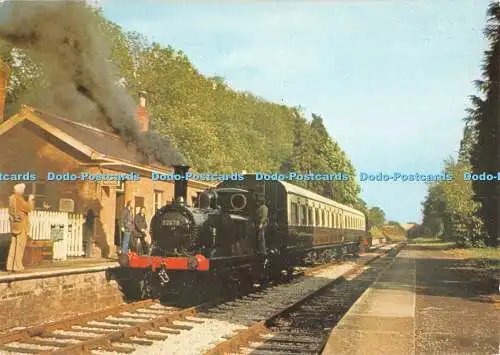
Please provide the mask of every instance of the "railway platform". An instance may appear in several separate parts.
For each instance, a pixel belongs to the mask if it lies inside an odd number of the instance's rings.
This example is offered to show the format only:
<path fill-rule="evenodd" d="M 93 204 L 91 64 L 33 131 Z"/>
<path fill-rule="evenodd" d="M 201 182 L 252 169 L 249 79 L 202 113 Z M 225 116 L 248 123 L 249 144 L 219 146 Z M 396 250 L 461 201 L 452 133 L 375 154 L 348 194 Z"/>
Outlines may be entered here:
<path fill-rule="evenodd" d="M 0 334 L 14 328 L 35 325 L 59 320 L 121 304 L 124 300 L 120 287 L 114 276 L 114 270 L 118 270 L 119 265 L 117 261 L 112 259 L 99 259 L 79 259 L 28 267 L 24 271 L 15 273 L 3 271 L 0 272 Z"/>
<path fill-rule="evenodd" d="M 491 277 L 477 272 L 471 265 L 470 261 L 451 258 L 441 250 L 420 250 L 410 244 L 363 294 L 332 331 L 322 354 L 422 354 L 435 353 L 458 354 L 462 353 L 497 354 L 499 350 L 498 288 L 498 281 Z"/>

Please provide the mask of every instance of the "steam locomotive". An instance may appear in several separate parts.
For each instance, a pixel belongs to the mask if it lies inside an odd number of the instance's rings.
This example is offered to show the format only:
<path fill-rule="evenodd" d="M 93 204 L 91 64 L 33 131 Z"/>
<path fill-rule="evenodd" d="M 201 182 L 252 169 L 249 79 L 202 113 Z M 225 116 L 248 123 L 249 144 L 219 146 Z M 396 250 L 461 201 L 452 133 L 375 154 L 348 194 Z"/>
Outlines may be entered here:
<path fill-rule="evenodd" d="M 122 265 L 128 267 L 137 283 L 137 298 L 156 297 L 164 294 L 205 289 L 217 290 L 218 285 L 227 284 L 228 280 L 245 283 L 273 279 L 292 272 L 293 267 L 308 262 L 326 262 L 347 254 L 357 254 L 360 243 L 366 236 L 366 219 L 363 213 L 300 187 L 281 181 L 258 181 L 255 174 L 245 174 L 243 181 L 223 181 L 215 188 L 206 190 L 200 193 L 195 207 L 190 207 L 185 204 L 187 192 L 187 166 L 174 166 L 174 172 L 184 178 L 175 182 L 174 202 L 159 209 L 152 219 L 150 225 L 152 243 L 148 255 L 135 252 L 129 253 L 128 258 Z M 265 201 L 269 211 L 266 233 L 267 254 L 260 254 L 258 246 L 254 217 L 257 199 Z"/>

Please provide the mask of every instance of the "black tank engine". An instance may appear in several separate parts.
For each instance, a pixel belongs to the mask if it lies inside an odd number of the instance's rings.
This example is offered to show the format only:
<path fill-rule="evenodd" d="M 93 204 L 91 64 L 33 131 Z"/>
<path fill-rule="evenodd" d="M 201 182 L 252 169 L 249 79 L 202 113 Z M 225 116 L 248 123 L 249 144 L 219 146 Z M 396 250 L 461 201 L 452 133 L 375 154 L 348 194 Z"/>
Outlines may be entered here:
<path fill-rule="evenodd" d="M 182 290 L 188 284 L 201 285 L 200 279 L 221 281 L 230 278 L 255 280 L 265 275 L 272 278 L 284 271 L 290 272 L 293 267 L 310 257 L 326 260 L 341 254 L 354 253 L 358 250 L 359 242 L 365 235 L 365 221 L 362 213 L 299 187 L 277 181 L 257 181 L 255 175 L 246 175 L 244 181 L 228 181 L 220 183 L 217 187 L 200 192 L 195 206 L 187 206 L 187 166 L 174 166 L 174 173 L 182 178 L 175 180 L 174 201 L 158 210 L 151 220 L 150 229 L 152 243 L 147 256 L 132 252 L 128 254 L 127 266 L 150 275 L 158 275 L 162 285 L 175 279 Z M 269 210 L 268 221 L 265 233 L 266 253 L 260 253 L 254 217 L 258 200 L 264 201 Z M 176 282 L 165 285 L 167 289 L 173 288 Z M 311 219 L 313 208 L 316 212 L 316 219 Z M 172 280 L 168 275 L 176 275 Z"/>

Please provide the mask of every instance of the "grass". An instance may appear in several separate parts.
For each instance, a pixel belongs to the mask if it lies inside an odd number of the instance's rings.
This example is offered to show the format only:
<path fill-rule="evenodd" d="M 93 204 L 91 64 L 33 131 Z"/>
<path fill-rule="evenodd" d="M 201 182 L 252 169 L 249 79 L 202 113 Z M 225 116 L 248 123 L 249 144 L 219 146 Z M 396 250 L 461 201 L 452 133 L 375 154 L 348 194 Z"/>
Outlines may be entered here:
<path fill-rule="evenodd" d="M 446 251 L 449 254 L 456 256 L 460 256 L 466 258 L 482 259 L 495 260 L 500 261 L 500 250 L 497 248 L 476 248 L 462 249 L 457 248 Z"/>
<path fill-rule="evenodd" d="M 442 248 L 444 249 L 456 247 L 456 243 L 454 242 L 443 241 L 442 239 L 430 237 L 416 237 L 418 238 L 413 238 L 409 239 L 409 244 L 415 244 L 421 246 L 433 247 L 441 249 Z"/>
<path fill-rule="evenodd" d="M 389 235 L 388 238 L 390 238 L 392 242 L 399 242 L 405 240 L 407 240 L 406 236 L 402 235 Z"/>
<path fill-rule="evenodd" d="M 484 268 L 496 270 L 500 269 L 500 249 L 496 248 L 458 248 L 455 242 L 443 241 L 442 239 L 429 237 L 420 237 L 416 238 L 409 239 L 409 244 L 421 246 L 431 249 L 442 250 L 445 254 L 455 258 L 466 259 L 474 259 L 480 261 Z"/>

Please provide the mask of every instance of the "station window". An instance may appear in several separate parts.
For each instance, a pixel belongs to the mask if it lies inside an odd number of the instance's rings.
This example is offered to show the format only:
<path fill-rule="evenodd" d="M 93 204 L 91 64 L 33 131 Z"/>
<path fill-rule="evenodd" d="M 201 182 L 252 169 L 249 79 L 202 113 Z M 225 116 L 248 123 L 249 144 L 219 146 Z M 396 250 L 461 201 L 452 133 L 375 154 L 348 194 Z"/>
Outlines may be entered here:
<path fill-rule="evenodd" d="M 137 214 L 139 213 L 141 208 L 144 207 L 144 197 L 140 197 L 136 196 L 134 202 L 135 209 L 135 213 Z"/>
<path fill-rule="evenodd" d="M 314 208 L 310 207 L 308 209 L 308 225 L 312 226 L 314 225 L 313 216 L 313 209 Z"/>
<path fill-rule="evenodd" d="M 163 191 L 155 190 L 154 193 L 154 213 L 163 206 Z"/>
<path fill-rule="evenodd" d="M 316 208 L 315 211 L 315 224 L 318 226 L 322 225 L 321 224 L 319 209 Z"/>
<path fill-rule="evenodd" d="M 34 196 L 34 205 L 35 209 L 40 209 L 44 208 L 44 204 L 46 197 L 46 183 L 44 182 L 33 182 L 31 183 L 26 183 L 26 185 L 25 194 L 28 195 L 33 194 Z"/>

